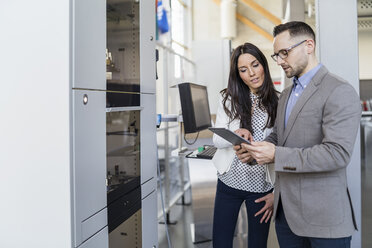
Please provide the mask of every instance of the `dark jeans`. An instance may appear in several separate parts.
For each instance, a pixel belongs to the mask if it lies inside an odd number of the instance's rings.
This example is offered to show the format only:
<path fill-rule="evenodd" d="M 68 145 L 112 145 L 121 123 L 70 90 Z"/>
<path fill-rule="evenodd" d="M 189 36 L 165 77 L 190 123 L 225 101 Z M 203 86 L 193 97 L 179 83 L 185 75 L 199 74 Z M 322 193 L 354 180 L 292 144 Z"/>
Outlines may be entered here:
<path fill-rule="evenodd" d="M 213 233 L 213 248 L 229 248 L 233 246 L 233 238 L 238 215 L 241 205 L 245 201 L 248 219 L 248 247 L 259 248 L 266 248 L 270 222 L 271 221 L 260 223 L 260 219 L 262 218 L 262 214 L 256 217 L 253 216 L 257 212 L 265 205 L 265 202 L 257 203 L 253 201 L 268 194 L 270 192 L 264 193 L 254 193 L 235 189 L 225 185 L 222 181 L 218 180 L 217 187 L 214 210 Z"/>
<path fill-rule="evenodd" d="M 351 237 L 339 238 L 320 238 L 306 237 L 298 236 L 291 231 L 285 217 L 281 202 L 279 201 L 276 219 L 275 220 L 275 226 L 278 240 L 281 248 L 350 248 Z"/>

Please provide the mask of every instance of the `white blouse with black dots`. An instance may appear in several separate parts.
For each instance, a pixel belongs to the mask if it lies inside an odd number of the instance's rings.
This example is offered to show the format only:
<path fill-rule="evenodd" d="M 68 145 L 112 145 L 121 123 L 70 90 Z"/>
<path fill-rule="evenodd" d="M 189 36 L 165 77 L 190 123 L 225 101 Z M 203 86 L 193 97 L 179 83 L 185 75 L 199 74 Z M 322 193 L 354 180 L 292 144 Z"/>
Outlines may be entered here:
<path fill-rule="evenodd" d="M 265 167 L 261 165 L 250 165 L 246 163 L 241 162 L 235 154 L 230 170 L 223 174 L 218 173 L 218 177 L 222 182 L 231 187 L 237 189 L 246 191 L 253 192 L 261 193 L 266 192 L 272 189 L 273 185 L 265 180 Z M 259 97 L 250 92 L 253 108 L 252 121 L 253 137 L 254 141 L 262 141 L 264 138 L 264 131 L 268 115 L 265 109 L 258 108 Z"/>

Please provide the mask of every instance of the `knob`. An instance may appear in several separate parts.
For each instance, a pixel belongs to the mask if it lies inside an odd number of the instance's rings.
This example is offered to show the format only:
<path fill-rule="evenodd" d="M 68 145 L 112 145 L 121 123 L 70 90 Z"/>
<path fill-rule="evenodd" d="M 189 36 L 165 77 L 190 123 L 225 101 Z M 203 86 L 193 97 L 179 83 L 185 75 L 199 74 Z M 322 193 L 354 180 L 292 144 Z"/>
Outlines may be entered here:
<path fill-rule="evenodd" d="M 83 102 L 85 106 L 88 102 L 88 96 L 89 95 L 85 94 L 83 96 Z"/>

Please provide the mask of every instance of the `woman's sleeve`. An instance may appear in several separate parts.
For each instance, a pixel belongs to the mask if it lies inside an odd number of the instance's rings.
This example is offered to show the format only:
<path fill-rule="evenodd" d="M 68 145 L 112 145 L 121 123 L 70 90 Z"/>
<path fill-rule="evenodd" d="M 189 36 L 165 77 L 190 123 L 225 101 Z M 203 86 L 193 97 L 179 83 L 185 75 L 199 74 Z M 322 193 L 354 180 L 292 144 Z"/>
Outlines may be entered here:
<path fill-rule="evenodd" d="M 234 125 L 230 125 L 234 123 L 229 123 L 229 118 L 225 112 L 222 102 L 222 97 L 220 97 L 219 105 L 218 107 L 216 119 L 215 127 L 226 128 L 231 130 L 234 131 L 239 128 L 235 128 Z M 213 135 L 213 139 L 214 145 L 218 148 L 223 148 L 229 147 L 233 146 L 227 141 L 219 136 L 215 134 Z M 235 129 L 235 130 L 230 129 L 232 128 Z"/>

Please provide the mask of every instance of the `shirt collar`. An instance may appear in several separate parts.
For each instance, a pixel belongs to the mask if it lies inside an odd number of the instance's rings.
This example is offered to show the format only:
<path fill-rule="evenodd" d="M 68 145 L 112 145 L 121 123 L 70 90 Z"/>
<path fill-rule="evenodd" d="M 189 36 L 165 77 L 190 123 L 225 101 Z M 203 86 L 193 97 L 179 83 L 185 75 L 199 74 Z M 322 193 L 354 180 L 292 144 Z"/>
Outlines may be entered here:
<path fill-rule="evenodd" d="M 259 96 L 254 94 L 255 93 L 250 92 L 250 96 L 252 100 L 255 100 L 259 98 Z"/>
<path fill-rule="evenodd" d="M 299 78 L 298 77 L 294 77 L 293 80 L 294 85 L 297 85 L 298 82 L 300 84 L 302 88 L 306 88 L 306 87 L 310 82 L 311 80 L 321 67 L 322 65 L 320 62 L 317 66 L 310 70 Z"/>

